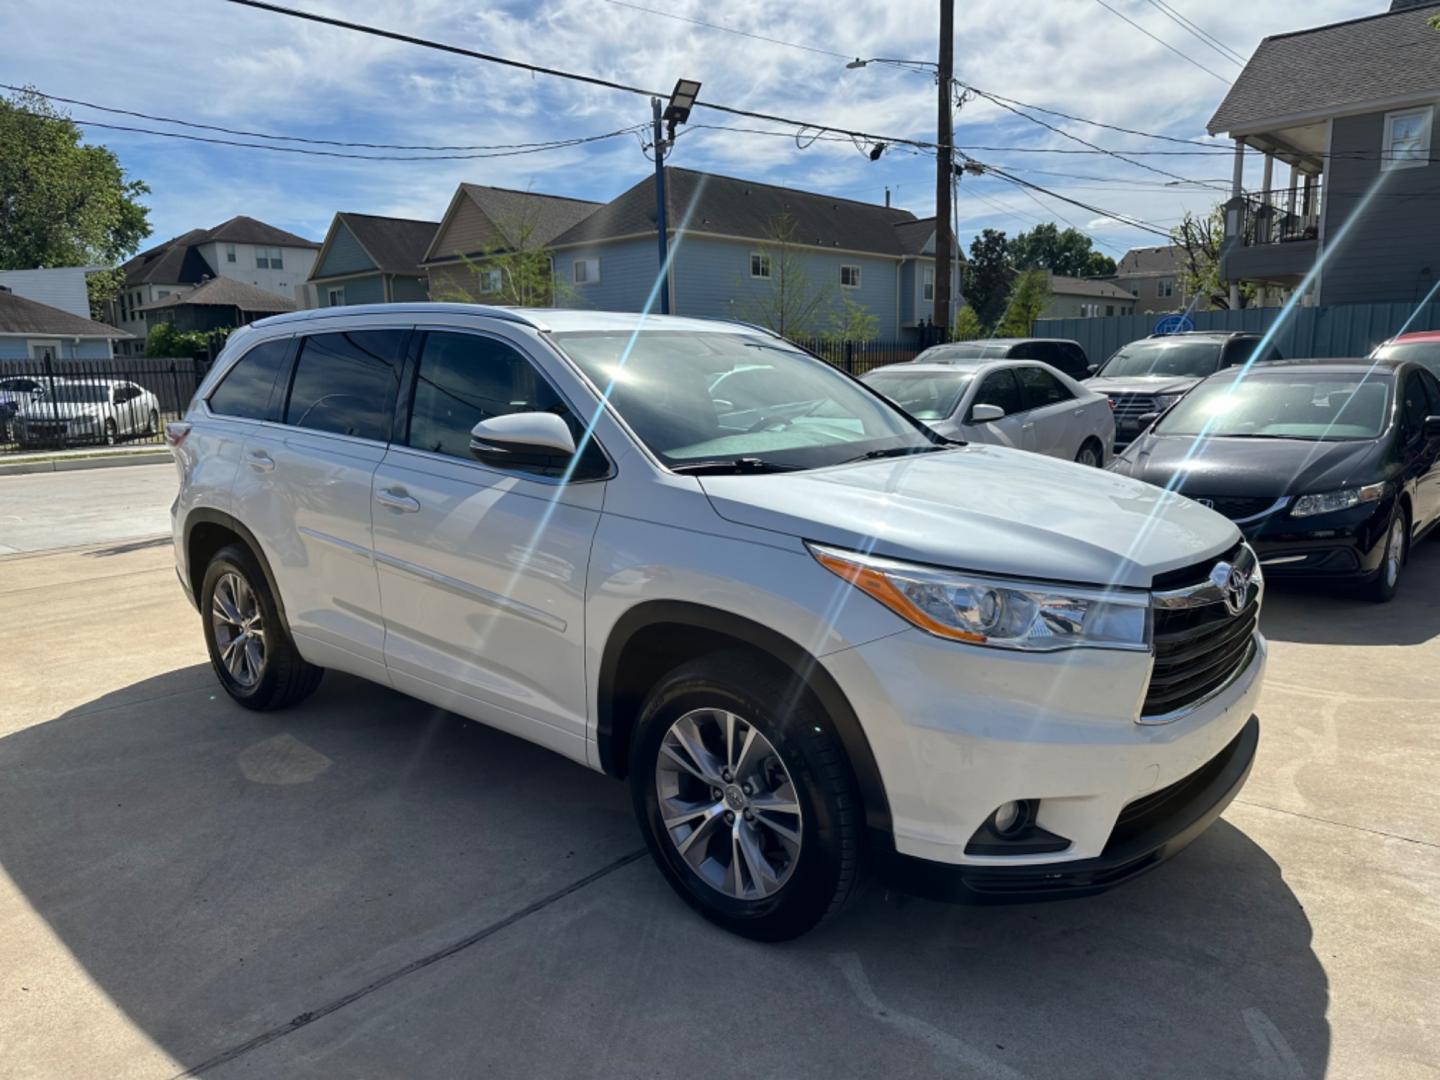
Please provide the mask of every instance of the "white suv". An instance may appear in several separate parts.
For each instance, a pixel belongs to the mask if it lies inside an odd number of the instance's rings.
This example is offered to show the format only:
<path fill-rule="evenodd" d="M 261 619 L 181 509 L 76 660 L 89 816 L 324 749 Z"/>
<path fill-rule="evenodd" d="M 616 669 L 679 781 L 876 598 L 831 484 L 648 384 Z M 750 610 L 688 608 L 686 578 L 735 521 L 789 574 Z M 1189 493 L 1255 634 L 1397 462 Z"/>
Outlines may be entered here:
<path fill-rule="evenodd" d="M 951 444 L 857 381 L 762 331 L 728 323 L 607 313 L 421 304 L 308 310 L 237 330 L 183 419 L 167 429 L 182 478 L 173 513 L 178 576 L 200 611 L 213 666 L 227 692 L 247 708 L 274 709 L 302 700 L 328 667 L 365 677 L 525 738 L 627 781 L 654 859 L 681 897 L 713 921 L 752 938 L 779 939 L 803 932 L 845 902 L 868 866 L 911 888 L 963 899 L 1040 898 L 1095 892 L 1143 872 L 1199 835 L 1245 782 L 1257 745 L 1256 704 L 1267 650 L 1257 628 L 1262 580 L 1234 524 L 1197 504 L 1114 474 L 1001 447 Z M 717 396 L 725 373 L 746 368 L 751 395 L 741 404 Z"/>

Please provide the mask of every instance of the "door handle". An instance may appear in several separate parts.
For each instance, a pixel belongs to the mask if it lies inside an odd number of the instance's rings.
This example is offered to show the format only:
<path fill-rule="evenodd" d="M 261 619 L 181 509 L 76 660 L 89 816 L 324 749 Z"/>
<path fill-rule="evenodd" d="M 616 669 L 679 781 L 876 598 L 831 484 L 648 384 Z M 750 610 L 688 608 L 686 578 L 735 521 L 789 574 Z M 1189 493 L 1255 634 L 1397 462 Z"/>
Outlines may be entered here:
<path fill-rule="evenodd" d="M 1022 423 L 1022 430 L 1030 430 L 1034 428 L 1035 424 L 1033 421 Z"/>
<path fill-rule="evenodd" d="M 376 491 L 375 500 L 393 512 L 400 513 L 414 513 L 420 511 L 420 504 L 418 500 L 412 497 L 402 488 L 393 488 Z"/>
<path fill-rule="evenodd" d="M 266 473 L 273 471 L 275 467 L 275 463 L 268 453 L 261 451 L 252 451 L 247 456 L 247 462 L 251 468 L 257 472 Z"/>

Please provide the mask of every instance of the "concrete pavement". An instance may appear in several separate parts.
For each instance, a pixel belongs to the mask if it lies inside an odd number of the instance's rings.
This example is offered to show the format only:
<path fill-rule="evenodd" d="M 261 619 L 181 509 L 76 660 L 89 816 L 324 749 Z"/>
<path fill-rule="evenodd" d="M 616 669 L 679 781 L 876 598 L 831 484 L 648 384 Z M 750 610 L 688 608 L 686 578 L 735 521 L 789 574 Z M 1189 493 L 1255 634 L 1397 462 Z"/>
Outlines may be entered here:
<path fill-rule="evenodd" d="M 715 931 L 675 899 L 645 858 L 623 787 L 520 741 L 354 679 L 329 676 L 311 702 L 283 714 L 255 715 L 230 704 L 212 680 L 195 614 L 180 594 L 166 548 L 125 543 L 0 561 L 0 1077 L 332 1076 L 727 1077 L 1440 1077 L 1440 1033 L 1432 1005 L 1440 947 L 1440 761 L 1433 721 L 1440 703 L 1440 541 L 1418 550 L 1403 596 L 1385 608 L 1322 593 L 1273 590 L 1263 623 L 1273 645 L 1260 755 L 1248 787 L 1215 828 L 1157 872 L 1100 898 L 1008 908 L 954 908 L 872 890 L 835 922 L 788 946 L 758 946 Z"/>
<path fill-rule="evenodd" d="M 47 472 L 0 477 L 0 555 L 29 552 L 157 536 L 170 532 L 169 507 L 177 491 L 178 479 L 173 460 L 161 463 L 60 473 Z"/>

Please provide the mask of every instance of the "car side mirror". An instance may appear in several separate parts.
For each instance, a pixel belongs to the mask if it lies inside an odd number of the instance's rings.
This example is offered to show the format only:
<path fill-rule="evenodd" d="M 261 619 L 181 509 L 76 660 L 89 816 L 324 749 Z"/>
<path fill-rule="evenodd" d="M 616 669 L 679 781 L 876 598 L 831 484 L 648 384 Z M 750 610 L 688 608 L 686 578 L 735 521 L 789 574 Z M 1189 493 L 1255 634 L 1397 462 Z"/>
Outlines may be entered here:
<path fill-rule="evenodd" d="M 1137 419 L 1139 430 L 1143 431 L 1147 430 L 1154 425 L 1161 415 L 1159 412 L 1151 412 L 1140 415 Z"/>
<path fill-rule="evenodd" d="M 1440 415 L 1430 415 L 1425 418 L 1422 429 L 1424 436 L 1427 441 L 1440 441 Z"/>
<path fill-rule="evenodd" d="M 1092 377 L 1097 374 L 1100 368 L 1100 364 L 1089 364 L 1086 369 L 1086 377 Z"/>
<path fill-rule="evenodd" d="M 1005 409 L 995 404 L 981 403 L 973 406 L 971 410 L 971 421 L 977 423 L 985 423 L 1000 420 L 1006 415 Z"/>
<path fill-rule="evenodd" d="M 551 412 L 535 411 L 507 414 L 480 421 L 471 429 L 470 450 L 477 458 L 501 465 L 508 461 L 519 464 L 522 458 L 574 456 L 576 446 L 569 427 L 561 417 Z"/>

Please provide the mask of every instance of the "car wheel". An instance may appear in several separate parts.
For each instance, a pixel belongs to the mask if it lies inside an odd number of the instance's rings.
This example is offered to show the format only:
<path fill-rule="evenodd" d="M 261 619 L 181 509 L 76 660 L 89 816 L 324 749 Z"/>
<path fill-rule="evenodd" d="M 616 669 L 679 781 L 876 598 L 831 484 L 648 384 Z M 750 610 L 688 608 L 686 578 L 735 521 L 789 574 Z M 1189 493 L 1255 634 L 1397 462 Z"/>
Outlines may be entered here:
<path fill-rule="evenodd" d="M 1408 518 L 1403 508 L 1397 507 L 1388 528 L 1384 553 L 1379 570 L 1366 586 L 1366 592 L 1370 600 L 1381 603 L 1390 601 L 1396 594 L 1408 547 Z"/>
<path fill-rule="evenodd" d="M 206 644 L 213 669 L 228 694 L 244 707 L 262 711 L 275 710 L 297 703 L 315 691 L 324 670 L 305 661 L 295 647 L 257 561 L 247 547 L 229 546 L 217 553 L 207 567 L 200 594 Z"/>
<path fill-rule="evenodd" d="M 147 426 L 145 432 L 147 436 L 155 434 L 159 428 L 159 418 L 157 410 L 151 410 L 148 415 Z"/>
<path fill-rule="evenodd" d="M 118 433 L 116 424 L 113 419 L 106 419 L 104 423 L 104 441 L 106 445 L 115 445 L 118 441 Z"/>
<path fill-rule="evenodd" d="M 667 675 L 646 698 L 632 744 L 629 776 L 633 803 L 652 855 L 674 890 L 703 916 L 725 929 L 756 940 L 777 941 L 797 937 L 843 907 L 861 879 L 863 836 L 861 804 L 852 774 L 830 723 L 813 696 L 757 658 L 741 653 L 720 653 L 686 664 Z"/>
<path fill-rule="evenodd" d="M 1099 443 L 1092 438 L 1085 441 L 1080 448 L 1074 461 L 1082 465 L 1097 468 L 1101 467 L 1103 452 Z"/>

